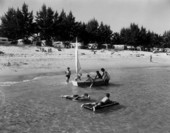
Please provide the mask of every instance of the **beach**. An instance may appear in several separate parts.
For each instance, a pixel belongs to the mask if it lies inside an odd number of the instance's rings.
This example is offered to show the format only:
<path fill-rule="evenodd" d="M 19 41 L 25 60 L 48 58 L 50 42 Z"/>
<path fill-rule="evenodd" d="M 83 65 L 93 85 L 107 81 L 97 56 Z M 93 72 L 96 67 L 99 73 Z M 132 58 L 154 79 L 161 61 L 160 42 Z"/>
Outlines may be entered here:
<path fill-rule="evenodd" d="M 58 51 L 57 49 L 53 48 L 51 53 L 45 52 L 40 51 L 40 47 L 30 46 L 0 46 L 0 51 L 2 51 L 6 54 L 1 54 L 0 70 L 1 76 L 16 75 L 22 75 L 39 74 L 51 72 L 55 72 L 58 73 L 63 74 L 67 67 L 70 67 L 74 72 L 75 70 L 75 59 L 74 61 L 75 54 L 74 49 L 62 49 L 62 51 Z M 79 57 L 81 61 L 82 68 L 84 71 L 93 70 L 97 70 L 103 67 L 108 68 L 113 68 L 132 67 L 136 67 L 159 66 L 169 66 L 170 64 L 169 60 L 170 60 L 169 56 L 164 53 L 158 53 L 154 54 L 150 52 L 136 51 L 119 51 L 117 52 L 113 50 L 98 50 L 95 55 L 94 52 L 90 50 L 86 50 L 80 49 L 79 52 Z M 153 63 L 150 63 L 150 55 L 154 56 L 153 57 Z M 45 49 L 47 50 L 51 47 L 47 47 Z"/>
<path fill-rule="evenodd" d="M 83 76 L 101 69 L 103 67 L 108 71 L 111 77 L 110 85 L 106 86 L 87 88 L 74 87 L 71 83 L 67 84 L 65 82 L 65 72 L 67 67 L 70 67 L 72 72 L 71 79 L 72 81 L 75 76 L 75 62 L 74 64 L 75 53 L 74 49 L 63 49 L 59 52 L 58 49 L 52 48 L 52 52 L 42 52 L 39 47 L 31 46 L 0 46 L 0 51 L 4 52 L 0 57 L 0 104 L 0 132 L 5 133 L 9 133 L 14 132 L 18 133 L 22 132 L 27 133 L 51 133 L 55 132 L 68 133 L 122 133 L 126 132 L 131 133 L 166 133 L 170 132 L 170 81 L 170 56 L 166 55 L 166 53 L 155 53 L 139 51 L 125 51 L 103 50 L 99 50 L 94 54 L 92 50 L 79 49 L 79 58 L 83 74 Z M 60 97 L 61 95 L 65 95 L 89 93 L 93 100 L 99 100 L 104 96 L 107 91 L 112 95 L 110 99 L 120 103 L 120 107 L 114 107 L 107 110 L 101 111 L 94 113 L 80 107 L 82 103 L 65 100 Z M 150 61 L 150 54 L 153 58 L 151 63 Z M 49 49 L 49 47 L 45 47 L 45 49 Z"/>

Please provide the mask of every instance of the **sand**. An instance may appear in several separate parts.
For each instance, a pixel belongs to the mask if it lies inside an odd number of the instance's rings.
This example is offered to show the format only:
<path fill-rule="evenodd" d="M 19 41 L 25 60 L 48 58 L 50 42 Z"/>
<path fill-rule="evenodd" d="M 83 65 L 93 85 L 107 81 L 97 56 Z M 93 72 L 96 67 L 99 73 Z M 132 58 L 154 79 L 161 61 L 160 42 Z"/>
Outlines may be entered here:
<path fill-rule="evenodd" d="M 30 46 L 21 46 L 23 47 L 15 46 L 11 46 L 7 47 L 3 46 L 0 46 L 0 51 L 2 51 L 6 54 L 0 56 L 0 71 L 1 75 L 0 76 L 23 75 L 38 74 L 43 73 L 54 72 L 58 73 L 63 74 L 67 67 L 70 67 L 73 72 L 75 71 L 74 55 L 74 49 L 62 49 L 62 51 L 58 51 L 57 49 L 53 48 L 51 53 L 43 52 L 40 51 L 40 47 Z M 112 68 L 131 67 L 135 67 L 158 66 L 165 66 L 170 65 L 170 58 L 166 53 L 162 53 L 154 54 L 150 52 L 134 51 L 120 51 L 116 52 L 113 50 L 97 50 L 96 54 L 93 52 L 89 50 L 84 50 L 80 49 L 79 52 L 79 57 L 83 71 L 93 70 L 96 69 L 96 70 L 102 68 L 102 67 L 107 68 Z M 153 58 L 153 60 L 151 64 L 149 60 L 151 54 Z M 47 51 L 50 47 L 44 47 Z"/>
<path fill-rule="evenodd" d="M 84 75 L 95 70 L 99 70 L 102 66 L 110 73 L 111 77 L 110 85 L 107 87 L 103 86 L 101 87 L 83 88 L 75 87 L 70 83 L 65 85 L 65 79 L 64 72 L 68 66 L 71 68 L 72 74 L 71 79 L 73 79 L 75 70 L 74 63 L 74 49 L 63 49 L 61 52 L 53 48 L 51 53 L 40 52 L 38 47 L 13 47 L 15 46 L 8 47 L 0 46 L 0 51 L 4 51 L 5 55 L 0 55 L 0 78 L 1 82 L 0 91 L 0 132 L 5 133 L 15 132 L 40 133 L 51 133 L 55 132 L 68 133 L 106 133 L 125 133 L 123 132 L 135 133 L 139 132 L 143 133 L 166 133 L 170 132 L 170 92 L 169 88 L 170 74 L 170 57 L 164 53 L 160 53 L 154 54 L 150 52 L 134 51 L 122 51 L 116 52 L 112 50 L 97 50 L 96 54 L 89 50 L 79 50 L 80 60 Z M 59 98 L 61 95 L 78 94 L 89 93 L 94 101 L 101 99 L 106 92 L 111 93 L 111 99 L 119 102 L 121 106 L 114 108 L 115 107 L 97 113 L 93 113 L 79 107 L 83 103 L 74 102 Z M 150 54 L 153 58 L 153 62 L 150 62 Z"/>

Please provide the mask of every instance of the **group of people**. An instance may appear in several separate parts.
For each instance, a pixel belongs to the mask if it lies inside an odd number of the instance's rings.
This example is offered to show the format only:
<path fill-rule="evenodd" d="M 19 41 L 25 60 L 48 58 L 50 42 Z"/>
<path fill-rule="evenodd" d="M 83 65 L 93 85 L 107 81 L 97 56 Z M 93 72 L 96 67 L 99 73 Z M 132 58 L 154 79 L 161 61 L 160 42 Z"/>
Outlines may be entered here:
<path fill-rule="evenodd" d="M 108 85 L 110 78 L 110 76 L 108 72 L 103 68 L 101 68 L 101 70 L 102 74 L 101 75 L 99 71 L 96 71 L 96 75 L 95 78 L 92 78 L 88 73 L 87 76 L 87 80 L 85 81 L 91 81 L 89 82 L 94 83 L 96 79 L 103 79 L 106 85 Z M 71 72 L 69 67 L 68 67 L 66 72 L 65 70 L 66 78 L 66 82 L 68 83 L 70 79 L 71 75 Z M 75 79 L 77 81 L 81 80 L 81 78 L 82 74 L 80 72 Z"/>
<path fill-rule="evenodd" d="M 102 74 L 101 75 L 99 71 L 96 71 L 96 75 L 95 78 L 92 78 L 88 73 L 87 76 L 87 80 L 85 81 L 90 81 L 92 84 L 95 83 L 96 78 L 97 79 L 103 79 L 106 85 L 108 85 L 110 78 L 110 76 L 108 72 L 103 68 L 101 68 L 101 70 Z M 98 102 L 96 102 L 94 106 L 102 105 L 110 101 L 110 95 L 109 93 L 105 93 L 107 94 Z M 89 94 L 87 93 L 83 93 L 85 94 L 78 96 L 80 95 L 71 95 L 71 98 L 73 98 L 73 100 L 79 100 L 84 99 L 89 100 L 90 98 Z M 69 67 L 68 67 L 66 72 L 65 70 L 66 78 L 66 82 L 68 83 L 70 79 L 71 75 L 71 72 Z M 81 78 L 82 74 L 78 74 L 75 80 L 81 80 Z M 61 97 L 70 98 L 70 96 L 68 95 L 66 95 Z"/>
<path fill-rule="evenodd" d="M 76 100 L 90 100 L 91 99 L 89 94 L 87 93 L 82 94 L 84 95 L 65 95 L 61 96 L 61 97 L 69 99 L 72 99 L 73 101 Z M 93 103 L 96 105 L 94 106 L 103 105 L 109 102 L 110 100 L 110 93 L 106 93 L 104 97 L 98 102 Z"/>
<path fill-rule="evenodd" d="M 89 82 L 94 83 L 96 79 L 103 79 L 106 85 L 108 85 L 110 78 L 110 76 L 108 72 L 103 68 L 101 68 L 101 70 L 102 74 L 101 75 L 99 71 L 96 71 L 96 75 L 95 78 L 92 78 L 88 73 L 87 78 L 88 78 L 87 81 L 91 81 Z"/>

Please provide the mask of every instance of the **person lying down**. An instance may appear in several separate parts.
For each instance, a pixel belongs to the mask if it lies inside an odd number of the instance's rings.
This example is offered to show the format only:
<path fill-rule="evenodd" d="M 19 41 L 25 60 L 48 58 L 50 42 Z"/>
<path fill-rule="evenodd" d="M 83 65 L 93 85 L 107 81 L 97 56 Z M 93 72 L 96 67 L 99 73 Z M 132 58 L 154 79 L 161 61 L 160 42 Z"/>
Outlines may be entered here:
<path fill-rule="evenodd" d="M 90 100 L 90 97 L 88 93 L 83 93 L 85 94 L 78 96 L 80 95 L 75 94 L 77 95 L 62 95 L 61 97 L 63 98 L 75 100 Z"/>

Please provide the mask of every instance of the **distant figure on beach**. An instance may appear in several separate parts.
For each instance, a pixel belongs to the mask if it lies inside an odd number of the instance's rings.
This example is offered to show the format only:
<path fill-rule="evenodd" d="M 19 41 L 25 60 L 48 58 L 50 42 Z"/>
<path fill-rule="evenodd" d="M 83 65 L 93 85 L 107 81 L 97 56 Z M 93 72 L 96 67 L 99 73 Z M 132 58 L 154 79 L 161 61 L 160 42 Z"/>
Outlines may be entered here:
<path fill-rule="evenodd" d="M 52 51 L 52 49 L 50 47 L 48 50 L 48 53 L 51 53 Z"/>
<path fill-rule="evenodd" d="M 102 78 L 105 82 L 106 86 L 107 85 L 109 84 L 110 76 L 107 71 L 103 68 L 101 68 L 102 73 L 103 71 Z"/>
<path fill-rule="evenodd" d="M 95 79 L 102 79 L 102 76 L 99 71 L 96 71 L 96 74 Z"/>
<path fill-rule="evenodd" d="M 71 74 L 70 67 L 67 67 L 67 71 L 65 71 L 66 77 L 66 82 L 69 83 L 69 81 Z"/>
<path fill-rule="evenodd" d="M 152 55 L 150 55 L 150 62 L 152 62 Z"/>
<path fill-rule="evenodd" d="M 61 47 L 59 45 L 58 50 L 59 51 L 61 51 Z"/>

